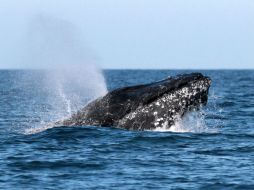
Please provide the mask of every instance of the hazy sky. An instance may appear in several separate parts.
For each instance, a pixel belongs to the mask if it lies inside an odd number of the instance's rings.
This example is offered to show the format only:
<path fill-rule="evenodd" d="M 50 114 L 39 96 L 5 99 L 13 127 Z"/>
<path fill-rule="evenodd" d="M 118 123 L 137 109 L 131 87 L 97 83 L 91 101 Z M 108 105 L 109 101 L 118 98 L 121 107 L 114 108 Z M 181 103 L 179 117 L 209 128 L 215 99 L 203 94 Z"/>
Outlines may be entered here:
<path fill-rule="evenodd" d="M 181 69 L 212 68 L 254 68 L 254 0 L 40 0 L 0 0 L 0 68 L 13 68 L 38 67 L 38 63 L 29 59 L 30 51 L 27 44 L 31 43 L 36 47 L 36 43 L 32 42 L 30 26 L 36 15 L 42 15 L 68 21 L 78 32 L 85 51 L 84 55 L 92 57 L 103 68 L 163 68 L 168 69 L 177 68 Z M 51 51 L 51 45 L 48 41 L 48 51 Z"/>

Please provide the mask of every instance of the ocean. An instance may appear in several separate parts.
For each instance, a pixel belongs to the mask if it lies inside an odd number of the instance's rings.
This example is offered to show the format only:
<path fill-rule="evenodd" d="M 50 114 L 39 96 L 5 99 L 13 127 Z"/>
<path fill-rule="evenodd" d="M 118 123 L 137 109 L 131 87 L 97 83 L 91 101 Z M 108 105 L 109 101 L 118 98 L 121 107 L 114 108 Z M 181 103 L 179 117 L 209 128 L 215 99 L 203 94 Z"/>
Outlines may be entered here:
<path fill-rule="evenodd" d="M 68 99 L 68 96 L 59 95 L 59 90 L 53 87 L 49 87 L 45 81 L 45 71 L 31 70 L 0 70 L 0 189 L 130 189 L 224 189 L 233 190 L 254 189 L 254 70 L 107 70 L 103 71 L 108 90 L 135 84 L 148 83 L 181 73 L 200 72 L 212 78 L 212 84 L 209 93 L 208 104 L 199 111 L 190 113 L 179 123 L 171 129 L 167 130 L 143 131 L 130 131 L 114 128 L 106 128 L 91 126 L 59 127 L 45 127 L 49 123 L 63 116 L 70 115 L 72 111 L 81 106 L 77 104 L 71 108 L 69 104 L 62 103 L 62 99 Z M 79 102 L 89 102 L 89 98 L 79 96 Z"/>

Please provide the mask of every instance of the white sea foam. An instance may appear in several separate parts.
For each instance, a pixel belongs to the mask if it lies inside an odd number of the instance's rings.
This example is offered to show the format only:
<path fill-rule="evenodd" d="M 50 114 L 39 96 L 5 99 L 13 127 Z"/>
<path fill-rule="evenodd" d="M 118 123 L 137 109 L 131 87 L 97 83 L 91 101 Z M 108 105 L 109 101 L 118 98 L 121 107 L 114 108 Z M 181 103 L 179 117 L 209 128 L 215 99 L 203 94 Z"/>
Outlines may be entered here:
<path fill-rule="evenodd" d="M 204 113 L 201 111 L 193 111 L 188 113 L 183 117 L 178 117 L 174 125 L 172 126 L 168 126 L 168 122 L 166 121 L 163 125 L 162 127 L 158 127 L 153 131 L 166 132 L 171 132 L 184 133 L 188 132 L 193 133 L 217 133 L 218 131 L 218 130 L 214 128 L 210 128 L 206 125 Z"/>
<path fill-rule="evenodd" d="M 58 127 L 52 123 L 48 123 L 42 122 L 41 124 L 35 127 L 36 126 L 34 126 L 27 128 L 24 129 L 23 134 L 28 135 L 30 135 L 42 132 L 48 129 L 56 127 Z"/>

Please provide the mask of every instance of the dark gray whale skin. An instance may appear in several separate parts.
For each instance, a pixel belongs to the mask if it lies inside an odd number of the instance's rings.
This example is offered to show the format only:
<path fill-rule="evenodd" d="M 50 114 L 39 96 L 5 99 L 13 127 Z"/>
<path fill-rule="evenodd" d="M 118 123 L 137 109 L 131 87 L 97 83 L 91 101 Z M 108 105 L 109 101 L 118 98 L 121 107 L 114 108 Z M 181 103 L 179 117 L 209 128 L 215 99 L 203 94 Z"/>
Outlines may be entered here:
<path fill-rule="evenodd" d="M 211 82 L 210 78 L 198 73 L 192 73 L 190 74 L 185 74 L 167 78 L 163 80 L 152 83 L 126 87 L 117 89 L 110 92 L 104 96 L 95 100 L 79 111 L 70 118 L 63 121 L 57 122 L 57 125 L 70 126 L 82 126 L 86 125 L 108 127 L 114 127 L 132 130 L 153 130 L 159 127 L 169 128 L 174 124 L 176 120 L 180 118 L 187 112 L 192 110 L 199 109 L 201 105 L 206 105 L 208 98 L 208 92 Z"/>

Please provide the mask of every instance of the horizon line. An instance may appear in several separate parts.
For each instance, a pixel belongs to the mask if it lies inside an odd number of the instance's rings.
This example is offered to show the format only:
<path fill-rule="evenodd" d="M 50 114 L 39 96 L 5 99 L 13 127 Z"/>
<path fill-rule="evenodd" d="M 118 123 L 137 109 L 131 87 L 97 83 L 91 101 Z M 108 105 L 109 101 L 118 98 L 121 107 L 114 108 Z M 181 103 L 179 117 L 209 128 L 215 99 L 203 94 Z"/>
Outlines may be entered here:
<path fill-rule="evenodd" d="M 254 68 L 102 68 L 98 67 L 98 69 L 105 70 L 254 70 Z M 0 68 L 0 70 L 31 70 L 53 70 L 56 68 Z"/>

